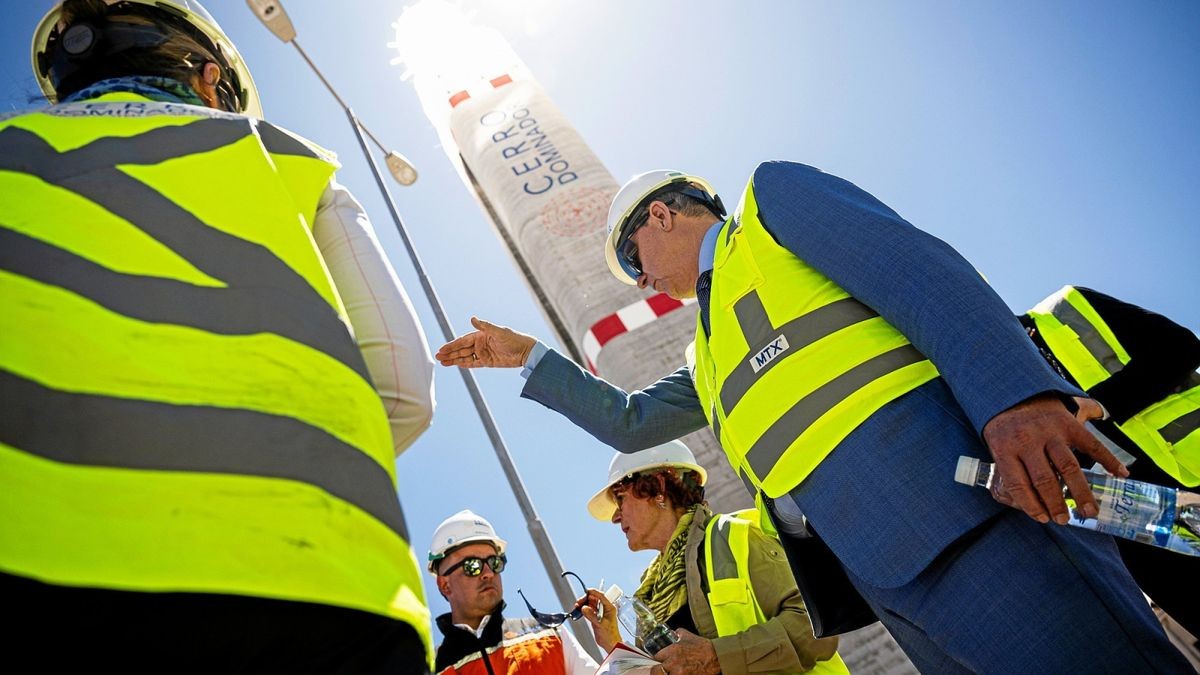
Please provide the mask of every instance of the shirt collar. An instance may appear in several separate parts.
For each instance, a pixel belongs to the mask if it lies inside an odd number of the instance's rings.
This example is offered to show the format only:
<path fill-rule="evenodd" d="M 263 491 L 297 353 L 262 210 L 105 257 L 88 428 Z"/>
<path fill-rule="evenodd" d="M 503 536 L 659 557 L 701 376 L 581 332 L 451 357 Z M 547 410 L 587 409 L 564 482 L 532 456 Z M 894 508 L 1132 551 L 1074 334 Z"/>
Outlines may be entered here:
<path fill-rule="evenodd" d="M 700 250 L 699 257 L 699 270 L 701 273 L 713 269 L 714 265 L 715 250 L 718 236 L 724 221 L 716 221 L 710 228 L 704 236 Z"/>
<path fill-rule="evenodd" d="M 457 627 L 474 634 L 477 638 L 482 637 L 484 630 L 492 617 L 492 615 L 486 615 L 481 621 L 477 629 L 472 629 L 469 625 L 464 623 L 460 624 L 453 624 Z"/>

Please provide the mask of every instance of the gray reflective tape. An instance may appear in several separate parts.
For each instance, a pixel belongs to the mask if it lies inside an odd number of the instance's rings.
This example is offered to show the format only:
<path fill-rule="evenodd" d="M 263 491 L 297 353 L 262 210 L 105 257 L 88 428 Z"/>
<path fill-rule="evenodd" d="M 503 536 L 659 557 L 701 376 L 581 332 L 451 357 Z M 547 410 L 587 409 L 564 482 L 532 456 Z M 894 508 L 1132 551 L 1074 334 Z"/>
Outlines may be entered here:
<path fill-rule="evenodd" d="M 831 380 L 797 402 L 767 429 L 746 454 L 746 460 L 755 474 L 764 479 L 792 443 L 817 420 L 835 406 L 866 385 L 888 374 L 906 366 L 926 360 L 916 348 L 910 344 L 898 347 L 866 361 Z"/>
<path fill-rule="evenodd" d="M 0 168 L 33 174 L 53 184 L 61 185 L 63 180 L 73 176 L 122 165 L 152 165 L 183 156 L 208 152 L 233 143 L 249 135 L 252 130 L 245 121 L 210 119 L 179 126 L 160 127 L 132 137 L 103 137 L 76 149 L 60 153 L 34 133 L 17 127 L 9 127 L 0 132 L 0 146 L 5 149 L 0 155 Z M 194 180 L 203 181 L 204 176 L 196 176 Z"/>
<path fill-rule="evenodd" d="M 753 384 L 775 366 L 817 341 L 847 327 L 878 316 L 876 312 L 853 298 L 848 297 L 828 304 L 790 321 L 779 328 L 765 331 L 755 340 L 746 339 L 751 346 L 746 357 L 741 360 L 722 384 L 720 394 L 722 407 L 727 417 L 742 399 Z M 788 352 L 779 355 L 758 368 L 756 373 L 754 359 L 777 340 L 780 336 L 784 337 Z"/>
<path fill-rule="evenodd" d="M 737 474 L 749 494 L 752 498 L 756 496 L 758 492 L 758 489 L 745 471 L 743 467 L 737 467 Z"/>
<path fill-rule="evenodd" d="M 316 159 L 323 159 L 310 147 L 298 139 L 266 122 L 255 120 L 256 127 L 265 149 L 272 154 L 296 155 Z"/>
<path fill-rule="evenodd" d="M 1089 321 L 1072 305 L 1063 297 L 1052 307 L 1051 312 L 1058 320 L 1072 329 L 1078 336 L 1082 344 L 1092 356 L 1098 362 L 1107 370 L 1110 375 L 1120 371 L 1124 366 L 1117 355 L 1100 334 L 1096 327 Z"/>
<path fill-rule="evenodd" d="M 318 306 L 311 297 L 297 296 L 272 287 L 224 288 L 197 286 L 172 279 L 119 273 L 41 241 L 8 229 L 0 225 L 0 268 L 40 282 L 63 288 L 121 315 L 147 322 L 188 326 L 216 334 L 233 335 L 274 334 L 311 347 L 336 359 L 369 381 L 361 354 L 344 333 L 345 327 L 323 299 Z"/>
<path fill-rule="evenodd" d="M 1169 422 L 1161 428 L 1158 431 L 1167 442 L 1173 444 L 1178 443 L 1191 434 L 1200 429 L 1200 409 L 1191 412 L 1181 416 Z"/>
<path fill-rule="evenodd" d="M 738 578 L 737 562 L 732 552 L 729 540 L 730 530 L 732 526 L 729 520 L 719 515 L 714 515 L 717 521 L 712 529 L 711 544 L 712 560 L 708 561 L 712 571 L 712 579 L 719 580 L 733 578 Z"/>
<path fill-rule="evenodd" d="M 752 345 L 767 341 L 774 330 L 757 291 L 751 291 L 735 302 L 734 311 L 741 331 L 747 343 Z"/>
<path fill-rule="evenodd" d="M 49 283 L 59 284 L 110 309 L 148 321 L 176 323 L 227 334 L 243 334 L 244 329 L 279 334 L 330 355 L 370 382 L 363 358 L 334 308 L 302 277 L 266 248 L 211 227 L 154 189 L 115 168 L 115 164 L 154 163 L 167 158 L 216 149 L 249 134 L 246 123 L 232 120 L 204 120 L 181 127 L 165 127 L 131 138 L 105 138 L 78 149 L 60 154 L 33 133 L 13 127 L 0 131 L 0 168 L 28 173 L 82 196 L 128 221 L 209 276 L 228 284 L 226 288 L 199 288 L 178 282 L 115 273 L 16 233 L 5 238 L 12 243 L 24 238 L 22 251 L 0 246 L 0 266 Z M 50 254 L 63 269 L 41 262 Z M 91 169 L 80 173 L 78 159 Z M 157 142 L 174 144 L 168 149 L 157 147 Z M 147 137 L 157 138 L 156 143 L 147 143 Z M 204 304 L 186 304 L 204 299 Z"/>
<path fill-rule="evenodd" d="M 317 487 L 365 511 L 407 541 L 407 535 L 395 488 L 385 469 L 364 453 L 320 429 L 293 418 L 239 409 L 170 404 L 153 401 L 71 393 L 52 389 L 0 369 L 0 442 L 57 463 L 150 470 L 230 474 L 294 480 Z"/>

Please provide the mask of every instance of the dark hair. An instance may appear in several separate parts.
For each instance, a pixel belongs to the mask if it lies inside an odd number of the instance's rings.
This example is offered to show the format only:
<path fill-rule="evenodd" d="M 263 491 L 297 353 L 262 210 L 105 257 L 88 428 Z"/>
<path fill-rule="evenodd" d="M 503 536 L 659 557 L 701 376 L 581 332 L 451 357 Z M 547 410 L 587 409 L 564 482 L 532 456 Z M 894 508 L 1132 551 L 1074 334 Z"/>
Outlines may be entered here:
<path fill-rule="evenodd" d="M 704 502 L 704 487 L 698 483 L 698 475 L 693 471 L 670 468 L 661 468 L 638 473 L 619 482 L 614 487 L 624 486 L 629 492 L 640 498 L 653 498 L 663 494 L 673 506 L 685 509 Z"/>
<path fill-rule="evenodd" d="M 64 0 L 60 14 L 60 29 L 53 32 L 37 65 L 42 73 L 51 77 L 59 100 L 101 80 L 123 76 L 142 75 L 167 77 L 189 85 L 206 63 L 213 62 L 221 68 L 221 83 L 218 87 L 218 98 L 222 107 L 231 112 L 240 112 L 238 79 L 217 46 L 198 29 L 166 9 L 125 2 L 109 5 L 103 0 Z M 61 42 L 68 30 L 76 24 L 88 24 L 101 36 L 96 36 L 96 47 L 74 56 L 64 53 Z"/>
<path fill-rule="evenodd" d="M 683 215 L 691 217 L 702 217 L 711 215 L 715 218 L 721 218 L 719 214 L 702 201 L 676 190 L 669 189 L 655 199 L 665 203 Z M 693 189 L 699 189 L 688 185 Z"/>

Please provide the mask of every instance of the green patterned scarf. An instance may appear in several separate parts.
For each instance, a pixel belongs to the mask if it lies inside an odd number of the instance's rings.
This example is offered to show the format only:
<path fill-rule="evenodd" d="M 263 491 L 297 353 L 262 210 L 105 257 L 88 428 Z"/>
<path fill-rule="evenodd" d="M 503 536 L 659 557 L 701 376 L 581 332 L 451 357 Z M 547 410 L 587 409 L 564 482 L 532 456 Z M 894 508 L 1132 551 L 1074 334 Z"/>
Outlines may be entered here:
<path fill-rule="evenodd" d="M 672 535 L 663 552 L 653 560 L 642 576 L 642 583 L 634 595 L 647 605 L 658 619 L 664 622 L 687 603 L 686 574 L 686 552 L 687 534 L 696 512 L 701 505 L 692 505 L 681 517 Z"/>

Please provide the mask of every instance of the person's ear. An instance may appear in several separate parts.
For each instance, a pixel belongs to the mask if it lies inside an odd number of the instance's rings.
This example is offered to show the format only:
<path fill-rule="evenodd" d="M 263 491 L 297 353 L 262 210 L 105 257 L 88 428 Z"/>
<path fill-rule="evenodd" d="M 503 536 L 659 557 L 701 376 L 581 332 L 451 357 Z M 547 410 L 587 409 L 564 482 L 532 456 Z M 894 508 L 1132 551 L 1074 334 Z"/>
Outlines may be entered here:
<path fill-rule="evenodd" d="M 648 211 L 650 217 L 656 219 L 657 223 L 652 223 L 652 225 L 668 232 L 673 226 L 672 215 L 666 204 L 660 201 L 653 201 L 650 205 Z"/>
<path fill-rule="evenodd" d="M 201 69 L 199 75 L 194 78 L 194 88 L 208 107 L 219 108 L 219 100 L 217 94 L 217 86 L 221 80 L 221 74 L 220 67 L 215 63 L 207 61 Z"/>
<path fill-rule="evenodd" d="M 212 62 L 208 62 L 203 66 L 202 73 L 202 78 L 206 85 L 215 87 L 220 81 L 221 70 L 218 65 Z"/>

